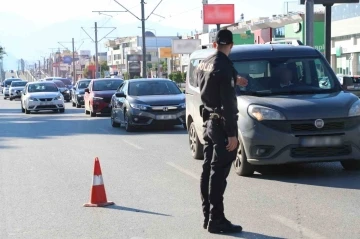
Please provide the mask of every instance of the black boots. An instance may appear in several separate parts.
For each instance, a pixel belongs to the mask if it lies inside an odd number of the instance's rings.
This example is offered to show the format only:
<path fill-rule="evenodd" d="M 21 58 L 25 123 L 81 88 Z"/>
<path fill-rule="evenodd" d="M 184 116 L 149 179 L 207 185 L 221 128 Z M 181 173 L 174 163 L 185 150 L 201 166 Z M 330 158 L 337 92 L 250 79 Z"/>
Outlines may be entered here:
<path fill-rule="evenodd" d="M 208 232 L 213 233 L 239 233 L 242 231 L 242 227 L 239 225 L 235 225 L 233 224 L 225 218 L 217 220 L 210 220 L 209 224 L 208 225 Z M 204 228 L 206 229 L 205 225 L 205 221 L 204 224 Z"/>

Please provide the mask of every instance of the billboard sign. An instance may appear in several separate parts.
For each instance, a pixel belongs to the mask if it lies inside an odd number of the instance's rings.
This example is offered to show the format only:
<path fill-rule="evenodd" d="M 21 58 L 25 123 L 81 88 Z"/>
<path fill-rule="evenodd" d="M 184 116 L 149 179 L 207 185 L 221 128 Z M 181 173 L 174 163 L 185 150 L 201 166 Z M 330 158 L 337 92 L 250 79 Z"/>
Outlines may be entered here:
<path fill-rule="evenodd" d="M 129 62 L 128 67 L 129 65 L 129 72 L 140 72 L 141 70 L 141 63 L 139 61 L 135 61 L 133 62 Z"/>
<path fill-rule="evenodd" d="M 172 54 L 172 48 L 170 47 L 160 47 L 158 50 L 159 59 L 160 58 L 168 58 L 177 57 L 180 55 L 176 54 Z"/>
<path fill-rule="evenodd" d="M 60 66 L 60 70 L 63 71 L 67 71 L 68 69 L 68 64 L 65 64 L 61 63 Z"/>
<path fill-rule="evenodd" d="M 82 58 L 89 59 L 91 55 L 91 51 L 89 50 L 80 50 L 80 58 Z"/>
<path fill-rule="evenodd" d="M 203 24 L 231 24 L 235 23 L 235 17 L 234 4 L 204 4 L 203 7 Z"/>
<path fill-rule="evenodd" d="M 141 54 L 128 54 L 127 57 L 127 61 L 142 61 L 143 57 Z M 146 56 L 146 61 L 151 61 L 151 56 L 152 55 L 148 54 Z"/>
<path fill-rule="evenodd" d="M 177 40 L 172 40 L 172 54 L 190 54 L 196 50 L 198 49 L 198 48 L 201 44 L 201 40 L 199 39 L 175 39 Z"/>
<path fill-rule="evenodd" d="M 70 56 L 63 56 L 62 60 L 63 62 L 63 63 L 67 64 L 71 64 L 72 62 L 72 57 Z"/>

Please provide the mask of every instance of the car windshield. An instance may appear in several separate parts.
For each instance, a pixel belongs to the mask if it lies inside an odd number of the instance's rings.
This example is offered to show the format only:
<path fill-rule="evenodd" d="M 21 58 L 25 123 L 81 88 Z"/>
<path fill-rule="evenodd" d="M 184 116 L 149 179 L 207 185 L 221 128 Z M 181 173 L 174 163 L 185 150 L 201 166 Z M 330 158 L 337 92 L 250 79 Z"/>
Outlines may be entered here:
<path fill-rule="evenodd" d="M 80 81 L 78 84 L 78 89 L 83 89 L 88 88 L 89 84 L 91 80 L 87 81 Z"/>
<path fill-rule="evenodd" d="M 155 81 L 150 79 L 146 81 L 141 81 L 131 82 L 129 86 L 129 95 L 135 96 L 154 95 L 169 95 L 180 94 L 182 93 L 175 83 L 170 81 Z"/>
<path fill-rule="evenodd" d="M 28 83 L 25 81 L 14 81 L 11 83 L 11 87 L 21 87 L 26 85 Z"/>
<path fill-rule="evenodd" d="M 21 81 L 21 79 L 17 79 L 13 78 L 15 79 L 9 79 L 4 81 L 5 88 L 6 87 L 10 87 L 13 81 Z"/>
<path fill-rule="evenodd" d="M 117 90 L 119 86 L 120 86 L 123 81 L 121 80 L 95 80 L 94 83 L 93 87 L 93 91 L 104 91 L 113 90 Z"/>
<path fill-rule="evenodd" d="M 68 79 L 56 79 L 61 81 L 66 85 L 72 85 L 71 81 Z"/>
<path fill-rule="evenodd" d="M 242 76 L 248 79 L 248 86 L 244 87 L 237 87 L 237 93 L 241 95 L 245 94 L 262 96 L 263 95 L 284 95 L 307 94 L 317 94 L 337 92 L 342 91 L 337 77 L 330 72 L 331 70 L 321 58 L 276 58 L 278 59 L 251 61 L 242 61 L 234 62 L 234 66 L 240 76 Z"/>
<path fill-rule="evenodd" d="M 58 92 L 58 89 L 56 85 L 55 84 L 43 83 L 38 83 L 36 84 L 32 84 L 28 86 L 28 91 L 29 93 L 34 92 Z"/>
<path fill-rule="evenodd" d="M 53 82 L 55 83 L 57 87 L 61 88 L 65 88 L 66 87 L 64 83 L 61 81 L 57 80 Z"/>

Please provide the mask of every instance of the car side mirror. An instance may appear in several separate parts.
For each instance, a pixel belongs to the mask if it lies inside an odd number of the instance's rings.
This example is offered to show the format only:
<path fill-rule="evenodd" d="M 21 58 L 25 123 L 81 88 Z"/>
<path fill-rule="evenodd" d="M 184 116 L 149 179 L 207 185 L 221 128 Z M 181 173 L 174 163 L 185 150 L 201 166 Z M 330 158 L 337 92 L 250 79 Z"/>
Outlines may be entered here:
<path fill-rule="evenodd" d="M 116 97 L 121 98 L 126 98 L 126 95 L 123 93 L 119 92 L 115 94 Z"/>
<path fill-rule="evenodd" d="M 183 91 L 184 95 L 186 92 L 184 89 Z"/>
<path fill-rule="evenodd" d="M 89 93 L 90 93 L 89 89 L 87 87 L 84 91 L 84 92 Z"/>

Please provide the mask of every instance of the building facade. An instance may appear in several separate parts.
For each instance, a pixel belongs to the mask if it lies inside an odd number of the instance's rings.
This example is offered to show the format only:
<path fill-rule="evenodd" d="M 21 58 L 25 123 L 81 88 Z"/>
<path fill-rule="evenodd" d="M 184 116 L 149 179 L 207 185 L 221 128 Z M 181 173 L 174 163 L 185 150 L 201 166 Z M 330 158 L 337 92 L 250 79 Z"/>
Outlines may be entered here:
<path fill-rule="evenodd" d="M 108 49 L 107 56 L 107 62 L 110 69 L 110 73 L 117 72 L 121 75 L 128 72 L 130 77 L 138 76 L 142 75 L 142 37 L 136 36 L 131 36 L 129 37 L 125 37 L 119 38 L 115 40 L 110 40 L 105 43 L 105 45 Z M 155 68 L 152 66 L 158 65 L 160 61 L 158 50 L 162 47 L 171 47 L 173 39 L 178 39 L 178 36 L 160 36 L 158 37 L 153 34 L 151 35 L 148 34 L 145 39 L 146 52 L 147 54 L 146 58 L 147 68 L 150 69 Z"/>
<path fill-rule="evenodd" d="M 340 4 L 332 7 L 332 46 L 331 53 L 332 57 L 331 62 L 332 67 L 337 74 L 360 75 L 360 23 L 360 4 Z"/>

